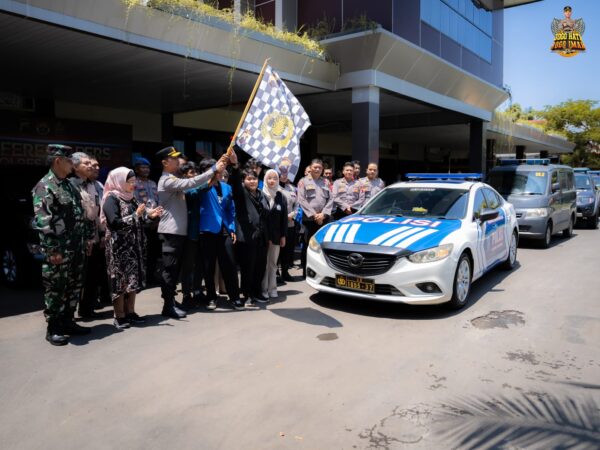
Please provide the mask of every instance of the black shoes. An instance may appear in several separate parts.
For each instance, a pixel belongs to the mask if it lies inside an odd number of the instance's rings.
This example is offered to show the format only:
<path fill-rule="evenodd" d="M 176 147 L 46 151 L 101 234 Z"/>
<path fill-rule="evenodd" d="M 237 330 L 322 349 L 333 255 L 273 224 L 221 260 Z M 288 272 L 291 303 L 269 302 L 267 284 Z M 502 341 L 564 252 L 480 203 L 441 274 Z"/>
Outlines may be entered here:
<path fill-rule="evenodd" d="M 216 300 L 214 299 L 210 299 L 212 300 L 209 300 L 206 306 L 206 309 L 209 310 L 215 310 L 217 307 Z"/>
<path fill-rule="evenodd" d="M 144 324 L 146 321 L 146 319 L 140 316 L 137 313 L 133 312 L 135 313 L 131 313 L 127 314 L 125 318 L 130 324 L 135 325 Z"/>
<path fill-rule="evenodd" d="M 68 335 L 86 335 L 91 333 L 91 329 L 86 327 L 82 327 L 70 319 L 68 319 L 63 322 L 62 332 Z"/>
<path fill-rule="evenodd" d="M 161 313 L 161 315 L 167 317 L 175 319 L 179 319 L 184 318 L 186 317 L 186 313 L 171 303 L 172 304 L 165 304 Z"/>
<path fill-rule="evenodd" d="M 130 323 L 127 318 L 123 317 L 125 318 L 115 318 L 113 322 L 114 325 L 116 329 L 120 331 L 125 329 L 130 328 Z"/>
<path fill-rule="evenodd" d="M 198 305 L 194 298 L 193 299 L 191 295 L 186 295 L 188 296 L 184 296 L 181 305 L 182 308 L 188 311 L 194 309 L 198 307 Z"/>
<path fill-rule="evenodd" d="M 268 303 L 269 301 L 269 297 L 262 294 L 257 294 L 253 296 L 253 300 L 259 303 Z"/>
<path fill-rule="evenodd" d="M 245 309 L 244 302 L 243 302 L 239 299 L 234 300 L 230 301 L 234 309 L 240 311 L 238 310 L 243 310 Z"/>
<path fill-rule="evenodd" d="M 47 327 L 46 340 L 51 344 L 55 346 L 63 346 L 69 343 L 69 338 L 64 331 L 60 319 L 49 319 Z"/>

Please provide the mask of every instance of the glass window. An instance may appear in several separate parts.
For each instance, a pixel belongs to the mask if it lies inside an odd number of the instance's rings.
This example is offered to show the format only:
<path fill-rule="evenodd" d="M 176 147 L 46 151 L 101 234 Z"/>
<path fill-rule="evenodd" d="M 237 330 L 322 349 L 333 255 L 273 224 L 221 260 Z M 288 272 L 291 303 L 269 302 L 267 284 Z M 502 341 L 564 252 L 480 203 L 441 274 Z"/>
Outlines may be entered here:
<path fill-rule="evenodd" d="M 487 208 L 487 202 L 483 194 L 483 189 L 479 189 L 476 193 L 475 195 L 473 212 L 475 218 L 478 218 L 485 208 L 486 210 Z"/>
<path fill-rule="evenodd" d="M 421 19 L 426 22 L 430 24 L 431 24 L 431 5 L 432 1 L 438 1 L 436 0 L 421 0 Z"/>
<path fill-rule="evenodd" d="M 459 6 L 458 11 L 459 11 L 461 15 L 465 16 L 466 12 L 466 6 L 467 2 L 469 2 L 472 0 L 459 0 Z"/>
<path fill-rule="evenodd" d="M 484 193 L 489 209 L 496 209 L 500 206 L 500 202 L 496 194 L 491 190 L 487 188 L 483 189 Z"/>
<path fill-rule="evenodd" d="M 471 0 L 466 0 L 466 4 L 465 15 L 468 21 L 473 22 L 473 19 L 475 8 Z"/>
<path fill-rule="evenodd" d="M 439 0 L 432 0 L 431 7 L 431 19 L 430 23 L 434 28 L 438 30 L 440 29 L 441 13 L 441 1 Z"/>
<path fill-rule="evenodd" d="M 450 35 L 450 9 L 447 5 L 442 3 L 441 6 L 440 22 L 441 24 L 440 31 L 446 35 Z"/>
<path fill-rule="evenodd" d="M 449 37 L 454 40 L 458 42 L 459 42 L 459 17 L 457 13 L 453 11 L 450 11 L 449 20 Z"/>
<path fill-rule="evenodd" d="M 559 181 L 561 189 L 562 190 L 568 190 L 569 188 L 568 180 L 567 176 L 567 172 L 563 170 L 560 170 L 559 173 Z"/>
<path fill-rule="evenodd" d="M 506 171 L 500 170 L 498 171 L 491 171 L 488 178 L 488 183 L 503 196 L 514 195 L 542 195 L 546 192 L 547 180 L 547 176 L 546 172 L 527 171 Z"/>

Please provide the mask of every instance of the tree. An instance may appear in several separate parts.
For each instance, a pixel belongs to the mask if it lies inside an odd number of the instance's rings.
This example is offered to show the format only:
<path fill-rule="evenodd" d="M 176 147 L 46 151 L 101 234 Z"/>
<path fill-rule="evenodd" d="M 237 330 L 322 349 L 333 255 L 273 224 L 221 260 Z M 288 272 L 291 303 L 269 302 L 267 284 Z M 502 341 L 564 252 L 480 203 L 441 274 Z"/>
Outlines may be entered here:
<path fill-rule="evenodd" d="M 535 113 L 530 106 L 524 110 L 519 103 L 515 103 L 508 108 L 504 111 L 504 115 L 510 119 L 511 121 L 515 123 L 519 121 L 528 120 L 533 120 L 535 117 Z"/>
<path fill-rule="evenodd" d="M 572 155 L 563 155 L 563 161 L 574 166 L 587 166 L 593 168 L 600 168 L 600 156 L 591 152 L 591 144 L 600 142 L 600 108 L 596 107 L 599 101 L 589 100 L 570 100 L 554 106 L 546 106 L 543 111 L 538 112 L 539 116 L 546 120 L 545 127 L 546 131 L 558 131 L 564 133 L 570 141 L 575 143 L 576 146 Z"/>

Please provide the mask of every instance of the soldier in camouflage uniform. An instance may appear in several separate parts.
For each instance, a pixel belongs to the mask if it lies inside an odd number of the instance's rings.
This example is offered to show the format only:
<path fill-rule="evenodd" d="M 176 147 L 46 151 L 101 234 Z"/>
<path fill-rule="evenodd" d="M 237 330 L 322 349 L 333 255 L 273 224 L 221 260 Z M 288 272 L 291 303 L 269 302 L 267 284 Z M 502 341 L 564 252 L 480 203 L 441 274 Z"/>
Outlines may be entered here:
<path fill-rule="evenodd" d="M 93 238 L 93 229 L 86 220 L 80 197 L 77 191 L 66 177 L 72 172 L 73 165 L 70 159 L 73 150 L 69 147 L 60 145 L 49 145 L 47 150 L 50 170 L 37 184 L 33 190 L 33 201 L 34 211 L 33 228 L 39 232 L 41 246 L 45 254 L 45 260 L 42 266 L 42 278 L 45 291 L 45 309 L 44 313 L 48 323 L 46 338 L 52 345 L 64 345 L 68 343 L 68 335 L 78 335 L 90 333 L 90 329 L 79 326 L 73 320 L 75 310 L 82 293 L 86 246 L 88 241 Z"/>

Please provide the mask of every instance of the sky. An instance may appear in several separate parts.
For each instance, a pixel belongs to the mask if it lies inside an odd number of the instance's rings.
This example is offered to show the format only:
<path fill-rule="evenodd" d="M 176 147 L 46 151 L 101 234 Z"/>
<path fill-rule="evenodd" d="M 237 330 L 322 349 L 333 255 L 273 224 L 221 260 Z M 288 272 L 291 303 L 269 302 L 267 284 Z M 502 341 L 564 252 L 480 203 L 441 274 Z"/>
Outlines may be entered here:
<path fill-rule="evenodd" d="M 504 82 L 511 90 L 513 103 L 519 103 L 523 108 L 530 107 L 540 109 L 547 105 L 555 105 L 570 99 L 576 100 L 581 99 L 600 100 L 600 0 L 543 0 L 538 2 L 504 10 Z M 569 59 L 549 51 L 554 39 L 550 27 L 553 18 L 563 18 L 563 8 L 568 5 L 573 9 L 572 19 L 584 18 L 586 28 L 582 38 L 587 51 Z"/>

